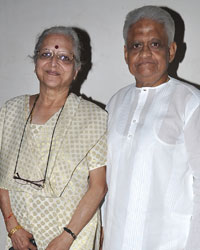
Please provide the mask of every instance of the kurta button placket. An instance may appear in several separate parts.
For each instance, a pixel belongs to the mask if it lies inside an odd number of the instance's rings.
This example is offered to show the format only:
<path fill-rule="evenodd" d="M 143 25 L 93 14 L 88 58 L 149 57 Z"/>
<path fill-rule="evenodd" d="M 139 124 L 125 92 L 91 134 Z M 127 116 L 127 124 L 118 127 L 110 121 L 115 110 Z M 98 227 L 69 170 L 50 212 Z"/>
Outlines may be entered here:
<path fill-rule="evenodd" d="M 146 102 L 146 101 L 148 94 L 148 89 L 140 89 L 138 98 L 138 102 L 132 118 L 130 126 L 128 135 L 128 139 L 130 139 L 134 136 L 138 123 L 139 122 L 141 113 Z M 130 135 L 132 136 L 129 136 Z"/>

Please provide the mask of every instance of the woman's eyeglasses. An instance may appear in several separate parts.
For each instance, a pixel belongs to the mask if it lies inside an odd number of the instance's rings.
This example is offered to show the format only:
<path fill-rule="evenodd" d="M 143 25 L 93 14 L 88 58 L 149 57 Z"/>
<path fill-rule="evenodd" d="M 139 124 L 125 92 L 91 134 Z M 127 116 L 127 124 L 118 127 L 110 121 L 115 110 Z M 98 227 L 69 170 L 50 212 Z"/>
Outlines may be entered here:
<path fill-rule="evenodd" d="M 15 173 L 13 177 L 17 183 L 24 185 L 30 184 L 33 188 L 38 189 L 42 189 L 44 187 L 45 179 L 38 181 L 33 181 L 26 179 L 20 177 L 19 173 Z"/>
<path fill-rule="evenodd" d="M 56 52 L 52 50 L 48 49 L 42 49 L 37 52 L 38 56 L 39 59 L 42 60 L 51 60 L 54 56 L 61 62 L 65 64 L 71 64 L 75 58 L 72 52 L 66 51 L 58 51 Z"/>

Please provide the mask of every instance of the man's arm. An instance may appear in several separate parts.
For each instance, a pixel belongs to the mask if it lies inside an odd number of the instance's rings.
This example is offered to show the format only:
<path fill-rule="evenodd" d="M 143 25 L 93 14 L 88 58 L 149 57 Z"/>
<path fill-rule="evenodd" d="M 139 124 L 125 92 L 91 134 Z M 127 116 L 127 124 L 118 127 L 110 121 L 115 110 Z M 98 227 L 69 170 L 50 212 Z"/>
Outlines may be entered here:
<path fill-rule="evenodd" d="M 193 201 L 193 212 L 191 220 L 189 235 L 186 246 L 185 250 L 195 250 L 200 249 L 200 242 L 199 238 L 200 234 L 200 107 L 198 107 L 193 113 L 185 128 L 185 139 L 186 147 L 188 155 L 189 164 L 192 170 L 193 176 L 193 192 L 194 196 Z"/>

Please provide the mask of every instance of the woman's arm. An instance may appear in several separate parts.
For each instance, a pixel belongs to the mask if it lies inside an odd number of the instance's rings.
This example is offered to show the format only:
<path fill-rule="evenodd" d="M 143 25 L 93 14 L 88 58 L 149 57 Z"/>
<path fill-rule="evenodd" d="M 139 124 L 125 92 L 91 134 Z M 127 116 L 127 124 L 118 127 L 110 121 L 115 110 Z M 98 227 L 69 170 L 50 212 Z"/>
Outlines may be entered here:
<path fill-rule="evenodd" d="M 13 214 L 12 213 L 12 211 L 10 203 L 9 194 L 7 190 L 1 189 L 0 190 L 0 206 L 4 219 L 4 223 L 5 221 L 6 228 L 8 232 L 17 225 L 17 222 L 14 216 L 11 216 L 8 220 L 9 215 Z"/>
<path fill-rule="evenodd" d="M 105 167 L 100 167 L 98 168 L 90 171 L 89 182 L 89 186 L 88 190 L 79 203 L 73 215 L 71 220 L 68 225 L 65 226 L 72 231 L 75 235 L 78 235 L 79 233 L 90 220 L 93 216 L 100 204 L 107 191 L 106 178 L 106 172 Z M 72 236 L 68 233 L 64 231 L 63 232 L 63 233 L 52 241 L 48 246 L 46 250 L 51 250 L 55 249 L 60 250 L 65 250 L 69 249 L 74 240 Z"/>
<path fill-rule="evenodd" d="M 9 193 L 7 190 L 1 189 L 0 190 L 0 208 L 2 212 L 4 219 L 7 231 L 8 232 L 9 232 L 19 224 L 17 221 L 17 220 L 13 214 L 12 216 L 12 210 L 10 202 Z M 36 247 L 31 244 L 29 240 L 33 237 L 32 234 L 31 234 L 22 228 L 18 230 L 11 236 L 11 239 L 13 246 L 15 250 L 28 250 L 26 249 L 36 250 Z"/>

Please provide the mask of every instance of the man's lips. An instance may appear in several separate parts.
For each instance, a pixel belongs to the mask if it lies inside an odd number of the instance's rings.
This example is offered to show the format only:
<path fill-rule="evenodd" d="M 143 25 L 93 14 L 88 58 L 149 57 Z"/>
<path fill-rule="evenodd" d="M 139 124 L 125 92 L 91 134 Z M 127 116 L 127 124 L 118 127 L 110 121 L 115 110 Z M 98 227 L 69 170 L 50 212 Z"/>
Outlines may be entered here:
<path fill-rule="evenodd" d="M 142 66 L 145 65 L 143 66 L 150 64 L 156 64 L 152 61 L 143 61 L 138 63 L 137 62 L 137 66 Z"/>

